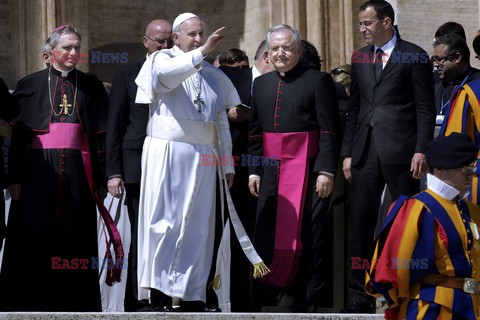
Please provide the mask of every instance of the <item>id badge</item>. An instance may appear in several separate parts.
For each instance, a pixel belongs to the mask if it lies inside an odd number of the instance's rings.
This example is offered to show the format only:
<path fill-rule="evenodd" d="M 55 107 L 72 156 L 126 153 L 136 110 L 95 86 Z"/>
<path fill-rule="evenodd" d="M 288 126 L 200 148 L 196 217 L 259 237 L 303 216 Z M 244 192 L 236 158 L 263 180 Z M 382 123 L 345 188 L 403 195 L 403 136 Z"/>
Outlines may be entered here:
<path fill-rule="evenodd" d="M 475 223 L 471 222 L 470 223 L 470 227 L 472 231 L 472 233 L 475 239 L 478 240 L 480 237 L 479 231 L 477 225 Z"/>
<path fill-rule="evenodd" d="M 436 125 L 442 125 L 442 124 L 444 120 L 444 115 L 437 115 L 436 118 Z"/>

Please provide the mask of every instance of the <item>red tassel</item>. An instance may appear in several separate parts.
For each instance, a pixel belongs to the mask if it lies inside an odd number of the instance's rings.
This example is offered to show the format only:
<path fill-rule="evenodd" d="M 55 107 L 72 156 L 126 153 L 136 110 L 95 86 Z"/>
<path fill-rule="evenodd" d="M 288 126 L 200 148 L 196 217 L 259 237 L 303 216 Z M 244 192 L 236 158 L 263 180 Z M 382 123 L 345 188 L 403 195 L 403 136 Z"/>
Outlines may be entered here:
<path fill-rule="evenodd" d="M 116 282 L 120 282 L 124 256 L 124 253 L 120 234 L 110 214 L 104 205 L 102 200 L 95 191 L 93 179 L 93 170 L 87 143 L 89 139 L 86 133 L 82 148 L 82 157 L 85 168 L 85 171 L 90 188 L 96 202 L 97 207 L 104 222 L 111 242 L 113 243 L 114 251 L 115 251 L 116 265 L 113 261 L 108 242 L 106 245 L 106 252 L 109 264 L 107 269 L 106 284 L 111 287 Z M 115 270 L 115 266 L 117 266 L 117 270 Z"/>
<path fill-rule="evenodd" d="M 114 264 L 108 243 L 106 252 L 108 261 L 110 262 L 107 270 L 106 285 L 111 286 L 115 283 L 121 281 L 121 273 L 123 265 L 124 255 L 121 238 L 119 233 L 112 218 L 111 218 L 110 214 L 101 201 L 99 197 L 95 193 L 95 197 L 97 201 L 97 206 L 106 226 L 107 231 L 109 235 L 110 241 L 112 242 L 115 253 L 115 262 Z"/>
<path fill-rule="evenodd" d="M 107 270 L 105 283 L 109 286 L 112 286 L 116 281 L 114 280 L 113 273 L 113 269 L 114 265 L 111 252 L 110 249 L 107 243 L 107 247 L 106 254 L 108 263 L 107 264 Z"/>

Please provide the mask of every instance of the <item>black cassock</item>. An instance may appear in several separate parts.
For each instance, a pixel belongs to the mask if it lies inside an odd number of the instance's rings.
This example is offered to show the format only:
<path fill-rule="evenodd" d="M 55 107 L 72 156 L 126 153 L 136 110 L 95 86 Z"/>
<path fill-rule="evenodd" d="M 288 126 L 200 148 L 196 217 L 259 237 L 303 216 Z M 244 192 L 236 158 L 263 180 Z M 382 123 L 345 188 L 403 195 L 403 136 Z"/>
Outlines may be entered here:
<path fill-rule="evenodd" d="M 315 191 L 317 176 L 320 171 L 334 174 L 337 170 L 339 146 L 338 129 L 338 108 L 335 87 L 331 78 L 328 74 L 301 66 L 297 66 L 282 76 L 277 72 L 268 73 L 255 79 L 252 101 L 253 113 L 249 129 L 249 153 L 253 156 L 264 156 L 262 133 L 319 132 L 319 151 L 317 155 L 310 158 L 300 236 L 303 246 L 297 271 L 292 286 L 284 288 L 295 296 L 294 311 L 307 311 L 307 307 L 328 306 L 332 304 L 331 281 L 331 261 L 327 261 L 327 241 L 325 235 L 326 209 L 328 208 L 329 198 L 322 200 Z M 250 166 L 250 173 L 261 176 L 260 194 L 258 202 L 254 241 L 255 248 L 267 265 L 271 265 L 274 255 L 274 251 L 277 215 L 278 183 L 280 168 L 271 161 L 265 166 Z M 265 298 L 259 295 L 258 300 Z M 270 303 L 266 299 L 264 303 Z"/>
<path fill-rule="evenodd" d="M 7 227 L 7 235 L 0 279 L 0 310 L 25 311 L 101 311 L 101 305 L 98 269 L 92 260 L 98 257 L 96 204 L 88 183 L 80 150 L 68 149 L 31 149 L 33 136 L 48 132 L 52 123 L 80 123 L 86 136 L 93 172 L 95 188 L 105 187 L 104 152 L 108 97 L 102 84 L 95 76 L 88 75 L 75 69 L 63 78 L 58 70 L 51 68 L 51 79 L 49 88 L 48 69 L 32 74 L 20 80 L 13 95 L 20 113 L 11 121 L 14 125 L 9 160 L 9 184 L 21 184 L 20 198 L 18 202 L 12 200 Z M 66 114 L 61 114 L 59 106 L 65 97 L 70 105 Z"/>

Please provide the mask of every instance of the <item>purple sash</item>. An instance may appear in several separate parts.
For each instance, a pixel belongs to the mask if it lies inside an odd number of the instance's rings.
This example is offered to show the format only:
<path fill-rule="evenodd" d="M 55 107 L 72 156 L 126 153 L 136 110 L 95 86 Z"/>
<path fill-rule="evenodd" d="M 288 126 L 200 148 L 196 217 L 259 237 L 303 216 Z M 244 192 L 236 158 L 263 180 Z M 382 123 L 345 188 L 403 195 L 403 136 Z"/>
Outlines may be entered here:
<path fill-rule="evenodd" d="M 315 157 L 319 151 L 319 130 L 307 132 L 272 133 L 262 133 L 264 157 L 275 157 L 280 160 L 277 174 L 278 190 L 276 224 L 274 253 L 272 262 L 269 267 L 271 272 L 261 279 L 263 281 L 281 287 L 288 287 L 292 285 L 297 271 L 303 246 L 301 240 L 301 233 L 302 217 L 309 172 L 309 166 L 310 158 Z"/>
<path fill-rule="evenodd" d="M 51 123 L 49 133 L 35 135 L 32 140 L 32 149 L 73 149 L 81 151 L 87 179 L 98 208 L 106 226 L 109 236 L 113 244 L 116 260 L 120 262 L 119 264 L 115 263 L 108 264 L 109 266 L 106 280 L 106 284 L 110 286 L 114 283 L 120 281 L 124 253 L 120 235 L 110 214 L 97 194 L 94 189 L 93 176 L 93 170 L 89 153 L 86 136 L 83 131 L 81 124 L 69 123 Z M 106 249 L 107 257 L 111 262 L 112 257 L 108 242 Z"/>

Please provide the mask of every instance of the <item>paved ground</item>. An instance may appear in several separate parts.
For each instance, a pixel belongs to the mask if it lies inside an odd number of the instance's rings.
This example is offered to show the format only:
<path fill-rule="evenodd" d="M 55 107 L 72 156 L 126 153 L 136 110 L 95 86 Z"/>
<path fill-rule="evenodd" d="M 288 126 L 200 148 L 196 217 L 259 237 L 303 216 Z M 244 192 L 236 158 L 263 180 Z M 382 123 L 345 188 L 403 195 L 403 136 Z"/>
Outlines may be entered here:
<path fill-rule="evenodd" d="M 363 315 L 357 315 L 353 314 L 349 315 L 341 314 L 321 314 L 263 313 L 168 313 L 0 313 L 0 320 L 156 320 L 160 319 L 183 320 L 245 320 L 249 319 L 254 320 L 308 320 L 312 319 L 321 320 L 345 320 L 349 319 L 370 320 L 378 320 L 383 319 L 383 315 L 379 314 Z"/>

